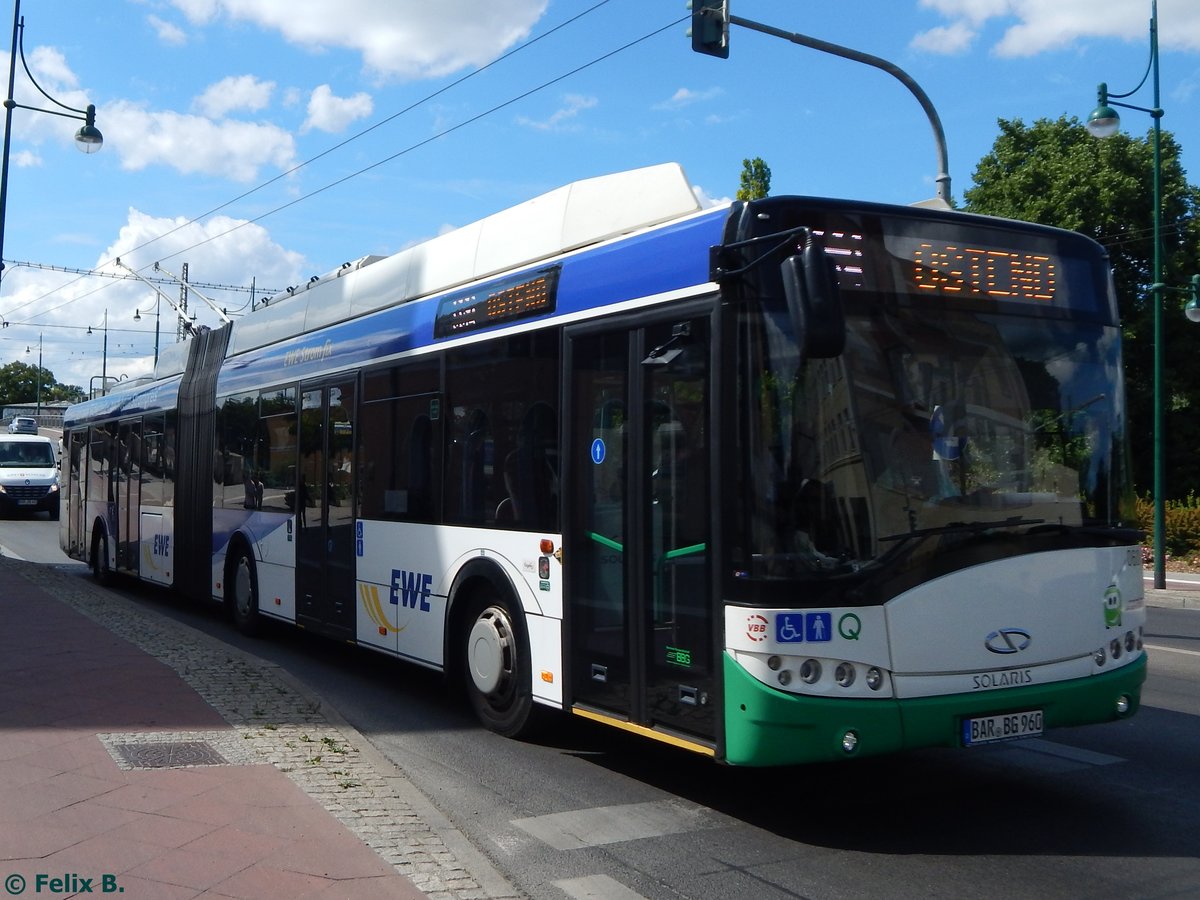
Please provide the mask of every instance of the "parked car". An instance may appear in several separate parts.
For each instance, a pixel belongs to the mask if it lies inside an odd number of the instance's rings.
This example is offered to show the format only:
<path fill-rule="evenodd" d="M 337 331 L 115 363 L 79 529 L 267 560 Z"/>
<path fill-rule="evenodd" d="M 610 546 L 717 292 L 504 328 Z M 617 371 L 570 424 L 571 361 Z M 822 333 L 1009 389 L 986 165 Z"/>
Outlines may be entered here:
<path fill-rule="evenodd" d="M 46 436 L 13 435 L 0 437 L 0 513 L 46 511 L 51 519 L 58 519 L 60 510 L 59 459 L 56 450 L 56 443 Z"/>
<path fill-rule="evenodd" d="M 12 434 L 21 434 L 38 435 L 38 430 L 37 422 L 33 417 L 23 416 L 15 416 L 9 424 L 8 428 L 8 432 Z"/>

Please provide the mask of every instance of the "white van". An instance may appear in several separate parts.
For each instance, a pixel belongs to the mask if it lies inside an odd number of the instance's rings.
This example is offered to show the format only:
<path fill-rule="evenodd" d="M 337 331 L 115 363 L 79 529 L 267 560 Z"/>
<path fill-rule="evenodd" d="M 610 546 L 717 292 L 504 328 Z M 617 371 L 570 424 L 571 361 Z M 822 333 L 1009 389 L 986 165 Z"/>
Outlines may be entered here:
<path fill-rule="evenodd" d="M 51 438 L 44 436 L 17 434 L 0 435 L 0 512 L 7 514 L 20 511 L 46 511 L 51 519 L 58 519 L 60 506 L 59 464 L 55 443 Z"/>

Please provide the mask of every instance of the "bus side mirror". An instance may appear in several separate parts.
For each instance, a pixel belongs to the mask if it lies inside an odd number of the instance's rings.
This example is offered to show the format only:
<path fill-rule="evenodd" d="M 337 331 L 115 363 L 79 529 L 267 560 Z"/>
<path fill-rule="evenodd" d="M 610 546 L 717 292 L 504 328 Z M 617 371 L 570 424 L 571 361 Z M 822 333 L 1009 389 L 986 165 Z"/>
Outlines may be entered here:
<path fill-rule="evenodd" d="M 810 233 L 802 251 L 787 258 L 781 265 L 782 281 L 793 328 L 802 353 L 807 358 L 835 358 L 843 352 L 845 345 L 845 320 L 839 296 L 834 267 L 819 240 Z"/>

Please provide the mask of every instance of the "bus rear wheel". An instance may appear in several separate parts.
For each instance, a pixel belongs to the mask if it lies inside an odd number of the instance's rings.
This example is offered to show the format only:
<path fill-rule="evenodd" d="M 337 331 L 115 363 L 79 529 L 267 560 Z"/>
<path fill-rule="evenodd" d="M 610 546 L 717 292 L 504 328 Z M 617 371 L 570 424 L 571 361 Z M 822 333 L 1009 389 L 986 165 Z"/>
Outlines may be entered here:
<path fill-rule="evenodd" d="M 108 545 L 106 535 L 98 528 L 94 531 L 91 543 L 90 560 L 93 579 L 99 584 L 106 585 L 111 584 L 112 576 L 108 561 Z"/>
<path fill-rule="evenodd" d="M 226 601 L 235 626 L 240 632 L 248 636 L 257 636 L 262 628 L 259 613 L 257 579 L 253 559 L 245 545 L 239 545 L 230 562 L 226 580 Z"/>
<path fill-rule="evenodd" d="M 529 649 L 508 601 L 494 595 L 477 602 L 464 630 L 463 662 L 465 670 L 465 685 L 471 705 L 481 722 L 490 730 L 506 737 L 520 737 L 531 732 L 535 724 L 535 708 L 531 694 Z"/>

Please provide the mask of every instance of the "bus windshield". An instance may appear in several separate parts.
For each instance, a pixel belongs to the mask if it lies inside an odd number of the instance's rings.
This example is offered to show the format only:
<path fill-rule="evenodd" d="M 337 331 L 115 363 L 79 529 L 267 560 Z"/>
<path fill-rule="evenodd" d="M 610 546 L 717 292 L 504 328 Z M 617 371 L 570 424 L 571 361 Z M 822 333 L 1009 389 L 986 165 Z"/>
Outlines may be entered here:
<path fill-rule="evenodd" d="M 963 262 L 910 265 L 934 243 L 886 232 L 881 240 L 862 227 L 838 268 L 847 328 L 846 350 L 837 358 L 800 360 L 786 316 L 772 312 L 769 298 L 747 309 L 741 321 L 739 402 L 755 413 L 743 419 L 732 565 L 735 579 L 766 580 L 806 577 L 892 575 L 936 556 L 941 571 L 1036 549 L 1034 540 L 1113 542 L 1112 529 L 1133 526 L 1119 329 L 1112 319 L 1102 256 L 1071 259 L 1044 237 L 1039 258 L 1054 260 L 1016 289 L 1008 272 L 974 273 Z M 831 255 L 851 243 L 843 231 L 830 240 Z M 1001 240 L 984 241 L 960 246 L 997 246 Z"/>

